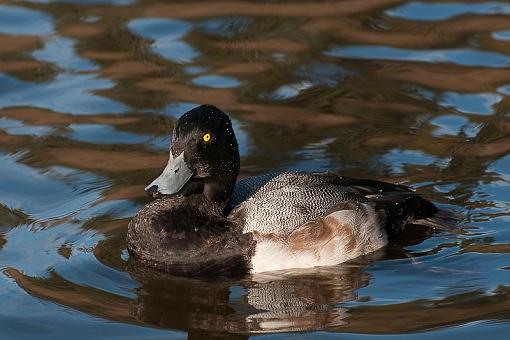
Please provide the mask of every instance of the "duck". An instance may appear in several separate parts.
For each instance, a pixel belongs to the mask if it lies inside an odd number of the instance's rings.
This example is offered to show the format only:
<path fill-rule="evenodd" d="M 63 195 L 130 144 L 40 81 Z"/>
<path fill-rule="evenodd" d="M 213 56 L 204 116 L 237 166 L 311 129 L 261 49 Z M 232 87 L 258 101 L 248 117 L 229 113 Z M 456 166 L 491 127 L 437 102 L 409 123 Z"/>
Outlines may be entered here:
<path fill-rule="evenodd" d="M 348 177 L 332 172 L 275 172 L 238 180 L 240 169 L 239 147 L 229 115 L 213 105 L 201 105 L 186 112 L 176 122 L 172 135 L 168 161 L 160 176 L 145 188 L 146 193 L 155 199 L 141 208 L 128 224 L 127 249 L 131 260 L 138 264 L 174 274 L 188 276 L 232 276 L 274 271 L 337 265 L 375 252 L 385 247 L 396 237 L 412 225 L 423 225 L 429 228 L 440 227 L 443 214 L 433 203 L 417 194 L 407 186 L 370 179 Z"/>

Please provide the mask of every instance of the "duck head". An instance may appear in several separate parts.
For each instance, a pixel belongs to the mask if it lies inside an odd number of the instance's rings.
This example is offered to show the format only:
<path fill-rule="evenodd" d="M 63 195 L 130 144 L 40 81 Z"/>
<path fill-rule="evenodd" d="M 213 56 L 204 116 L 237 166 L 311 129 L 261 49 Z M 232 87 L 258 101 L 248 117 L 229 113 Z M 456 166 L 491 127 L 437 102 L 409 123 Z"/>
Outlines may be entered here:
<path fill-rule="evenodd" d="M 148 195 L 155 197 L 162 195 L 169 195 L 180 194 L 186 196 L 194 194 L 203 194 L 211 201 L 223 204 L 227 202 L 234 189 L 235 183 L 239 172 L 240 160 L 238 145 L 229 116 L 213 105 L 202 105 L 187 112 L 179 118 L 173 132 L 172 141 L 169 154 L 169 160 L 162 174 L 145 188 Z"/>

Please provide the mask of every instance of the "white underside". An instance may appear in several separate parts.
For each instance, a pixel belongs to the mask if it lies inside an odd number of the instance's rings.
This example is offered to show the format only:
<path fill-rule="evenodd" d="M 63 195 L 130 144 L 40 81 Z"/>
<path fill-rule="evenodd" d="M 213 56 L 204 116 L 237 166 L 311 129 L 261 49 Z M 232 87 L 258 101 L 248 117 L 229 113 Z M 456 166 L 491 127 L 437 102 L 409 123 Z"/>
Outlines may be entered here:
<path fill-rule="evenodd" d="M 324 245 L 305 250 L 293 251 L 285 240 L 281 239 L 276 239 L 260 238 L 257 242 L 255 253 L 252 259 L 252 273 L 280 270 L 295 268 L 307 268 L 319 266 L 328 266 L 341 263 L 375 251 L 383 247 L 387 244 L 387 237 L 381 222 L 377 217 L 372 207 L 366 207 L 369 214 L 361 219 L 358 212 L 351 210 L 342 210 L 334 212 L 330 216 L 344 223 L 348 223 L 352 228 L 353 233 L 349 239 L 345 234 L 340 232 Z M 355 247 L 351 246 L 353 237 L 355 241 Z"/>

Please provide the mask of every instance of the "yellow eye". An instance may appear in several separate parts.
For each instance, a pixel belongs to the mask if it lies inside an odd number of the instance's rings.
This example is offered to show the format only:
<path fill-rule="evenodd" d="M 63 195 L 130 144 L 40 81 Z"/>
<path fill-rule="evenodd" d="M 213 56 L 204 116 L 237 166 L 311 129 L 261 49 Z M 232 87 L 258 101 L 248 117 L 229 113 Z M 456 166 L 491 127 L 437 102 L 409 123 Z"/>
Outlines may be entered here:
<path fill-rule="evenodd" d="M 202 136 L 204 137 L 202 137 L 204 142 L 209 142 L 211 138 L 211 134 L 209 133 L 207 133 Z"/>

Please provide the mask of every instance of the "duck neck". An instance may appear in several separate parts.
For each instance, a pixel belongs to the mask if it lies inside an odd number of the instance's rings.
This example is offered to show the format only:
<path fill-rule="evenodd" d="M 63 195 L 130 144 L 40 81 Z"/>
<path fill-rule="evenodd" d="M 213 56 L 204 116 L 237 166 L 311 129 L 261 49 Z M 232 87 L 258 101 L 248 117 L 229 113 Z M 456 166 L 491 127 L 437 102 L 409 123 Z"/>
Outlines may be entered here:
<path fill-rule="evenodd" d="M 227 204 L 234 190 L 235 184 L 235 178 L 233 179 L 227 179 L 217 180 L 209 182 L 204 183 L 204 187 L 203 194 L 209 201 L 213 202 L 218 205 L 221 210 L 223 210 Z"/>
<path fill-rule="evenodd" d="M 211 169 L 208 175 L 203 182 L 204 186 L 203 191 L 203 195 L 209 200 L 217 204 L 222 211 L 226 207 L 231 195 L 234 193 L 235 185 L 240 169 L 240 163 L 238 150 L 229 161 L 225 160 L 216 168 Z"/>

